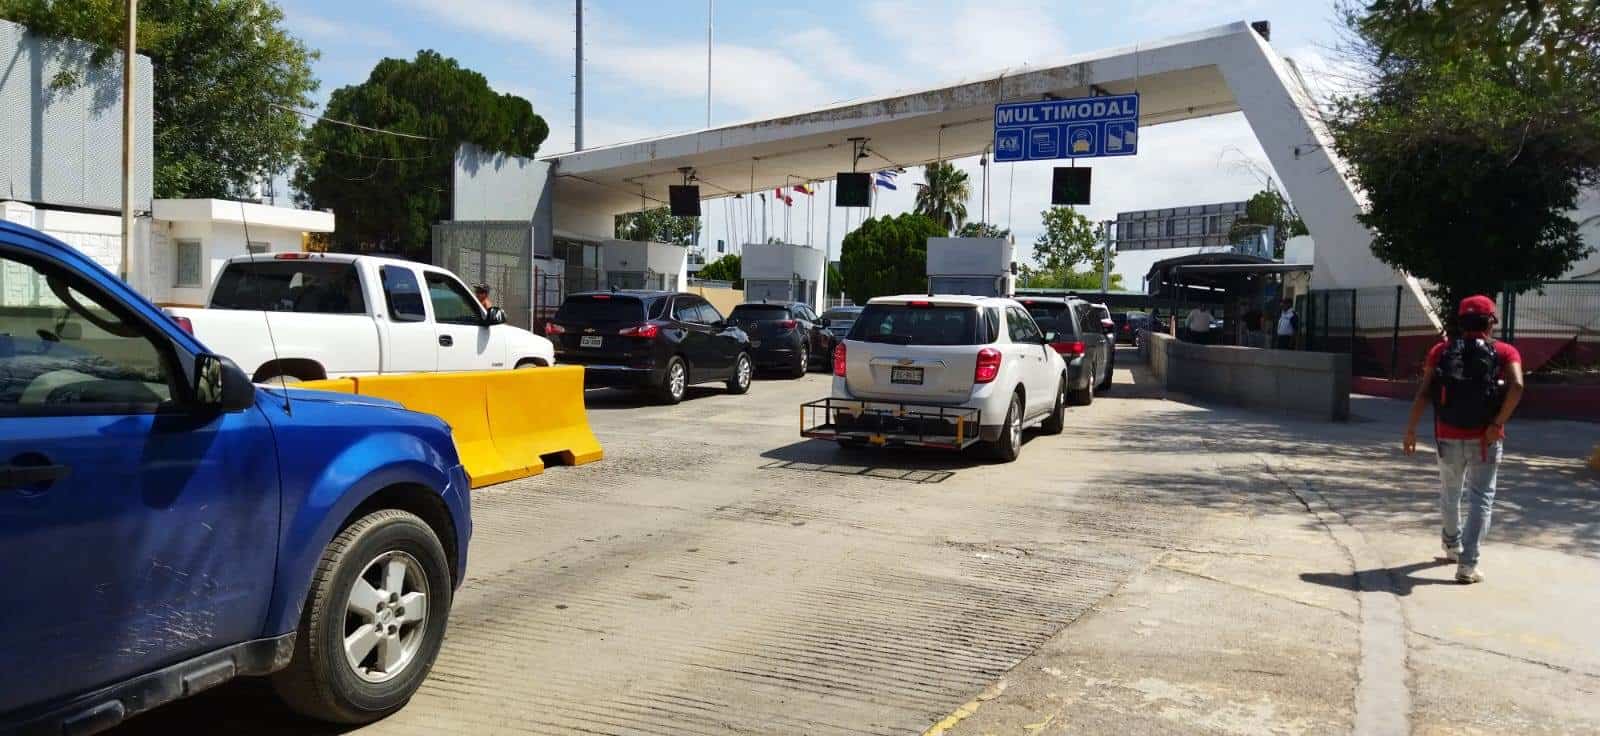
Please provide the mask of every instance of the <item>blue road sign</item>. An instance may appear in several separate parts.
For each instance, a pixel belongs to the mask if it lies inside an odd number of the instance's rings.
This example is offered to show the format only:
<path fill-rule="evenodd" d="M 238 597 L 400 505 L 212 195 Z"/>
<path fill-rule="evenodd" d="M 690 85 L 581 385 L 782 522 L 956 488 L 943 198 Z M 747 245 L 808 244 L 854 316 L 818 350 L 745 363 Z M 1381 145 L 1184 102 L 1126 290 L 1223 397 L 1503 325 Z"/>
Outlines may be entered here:
<path fill-rule="evenodd" d="M 1136 155 L 1137 151 L 1138 125 L 1140 97 L 1134 94 L 999 104 L 995 106 L 994 161 L 1001 162 Z"/>

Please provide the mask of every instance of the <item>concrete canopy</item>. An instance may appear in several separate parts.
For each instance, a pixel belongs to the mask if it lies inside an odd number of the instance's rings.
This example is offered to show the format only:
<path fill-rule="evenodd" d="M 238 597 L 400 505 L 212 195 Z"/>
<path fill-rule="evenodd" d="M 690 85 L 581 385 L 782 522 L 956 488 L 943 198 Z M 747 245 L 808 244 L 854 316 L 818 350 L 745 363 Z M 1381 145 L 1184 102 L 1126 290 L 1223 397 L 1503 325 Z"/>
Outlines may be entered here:
<path fill-rule="evenodd" d="M 1245 22 L 1241 22 L 1128 47 L 1077 55 L 1053 65 L 1016 67 L 938 88 L 843 103 L 804 113 L 544 157 L 555 165 L 557 226 L 578 231 L 610 229 L 612 215 L 667 203 L 667 185 L 682 183 L 681 167 L 693 167 L 705 199 L 833 178 L 838 171 L 851 171 L 852 137 L 864 137 L 871 154 L 857 165 L 862 172 L 980 154 L 991 145 L 995 103 L 1135 92 L 1141 93 L 1141 125 L 1146 126 L 1242 111 L 1288 194 L 1316 239 L 1315 276 L 1319 288 L 1355 288 L 1408 283 L 1422 304 L 1420 286 L 1372 257 L 1369 232 L 1356 219 L 1363 201 L 1346 176 L 1318 112 L 1297 71 Z M 1163 152 L 1146 147 L 1139 156 L 1161 156 Z"/>

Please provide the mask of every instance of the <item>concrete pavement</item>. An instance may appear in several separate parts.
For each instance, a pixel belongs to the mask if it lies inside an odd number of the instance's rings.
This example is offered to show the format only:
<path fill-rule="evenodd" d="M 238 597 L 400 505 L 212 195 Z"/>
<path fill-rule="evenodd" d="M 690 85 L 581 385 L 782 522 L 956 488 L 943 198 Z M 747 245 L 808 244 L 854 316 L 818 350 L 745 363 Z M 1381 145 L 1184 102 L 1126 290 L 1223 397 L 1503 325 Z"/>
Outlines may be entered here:
<path fill-rule="evenodd" d="M 1018 463 L 1005 466 L 931 452 L 853 452 L 798 438 L 797 404 L 826 393 L 827 376 L 758 382 L 744 398 L 705 389 L 678 407 L 641 406 L 618 393 L 591 393 L 591 418 L 607 449 L 607 461 L 486 489 L 473 500 L 477 529 L 468 581 L 456 600 L 449 638 L 428 684 L 402 713 L 362 730 L 373 734 L 520 733 L 973 733 L 1350 733 L 1360 724 L 1424 733 L 1600 731 L 1600 646 L 1592 622 L 1600 619 L 1600 487 L 1582 463 L 1595 438 L 1594 425 L 1516 424 L 1484 567 L 1490 582 L 1468 588 L 1447 584 L 1450 569 L 1435 564 L 1431 457 L 1401 458 L 1394 402 L 1355 401 L 1353 423 L 1329 424 L 1162 400 L 1141 372 L 1122 369 L 1114 391 L 1071 413 L 1068 435 L 1030 438 Z M 339 733 L 283 714 L 257 682 L 226 687 L 134 720 L 121 733 Z"/>

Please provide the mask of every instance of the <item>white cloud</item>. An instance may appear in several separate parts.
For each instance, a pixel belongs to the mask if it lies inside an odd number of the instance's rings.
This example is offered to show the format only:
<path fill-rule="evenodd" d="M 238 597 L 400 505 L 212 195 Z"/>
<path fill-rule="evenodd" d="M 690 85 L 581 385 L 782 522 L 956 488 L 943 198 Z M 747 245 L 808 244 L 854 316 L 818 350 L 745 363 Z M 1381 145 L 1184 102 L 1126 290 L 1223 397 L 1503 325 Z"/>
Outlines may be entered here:
<path fill-rule="evenodd" d="M 380 48 L 394 48 L 400 45 L 399 40 L 386 30 L 370 27 L 354 26 L 331 19 L 307 13 L 297 12 L 286 17 L 286 22 L 293 31 L 310 39 Z"/>
<path fill-rule="evenodd" d="M 865 9 L 872 26 L 882 30 L 887 45 L 885 55 L 903 68 L 925 70 L 921 83 L 932 84 L 1059 57 L 1070 47 L 1072 36 L 1052 19 L 1060 4 L 1043 0 L 993 0 L 989 2 L 950 0 L 933 4 L 922 0 L 876 0 Z"/>

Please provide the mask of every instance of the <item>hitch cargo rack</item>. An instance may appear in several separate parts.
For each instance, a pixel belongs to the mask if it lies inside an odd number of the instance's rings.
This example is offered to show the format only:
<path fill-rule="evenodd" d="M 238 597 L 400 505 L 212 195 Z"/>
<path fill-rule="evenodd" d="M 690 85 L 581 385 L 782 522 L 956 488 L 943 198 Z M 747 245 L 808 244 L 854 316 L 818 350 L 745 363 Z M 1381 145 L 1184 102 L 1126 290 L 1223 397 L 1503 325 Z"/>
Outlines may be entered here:
<path fill-rule="evenodd" d="M 876 445 L 899 445 L 962 450 L 980 441 L 981 411 L 976 408 L 942 407 L 893 402 L 825 398 L 801 404 L 801 436 L 809 438 L 832 440 L 854 440 Z"/>

